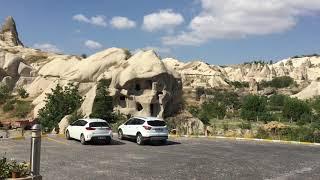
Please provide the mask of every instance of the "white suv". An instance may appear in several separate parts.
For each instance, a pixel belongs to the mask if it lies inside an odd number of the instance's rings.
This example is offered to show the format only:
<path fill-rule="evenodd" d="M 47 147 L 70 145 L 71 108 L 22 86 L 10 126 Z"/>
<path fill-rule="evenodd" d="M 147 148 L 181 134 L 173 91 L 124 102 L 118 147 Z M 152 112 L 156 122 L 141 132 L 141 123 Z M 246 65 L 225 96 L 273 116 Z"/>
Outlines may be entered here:
<path fill-rule="evenodd" d="M 118 131 L 118 138 L 122 140 L 124 137 L 137 139 L 136 140 L 137 144 L 141 145 L 145 143 L 144 142 L 148 140 L 153 141 L 159 141 L 164 144 L 165 144 L 168 138 L 168 130 L 165 121 L 162 121 L 164 120 L 153 117 L 134 117 L 132 118 L 131 118 L 125 123 L 119 126 Z"/>
<path fill-rule="evenodd" d="M 68 126 L 66 130 L 66 137 L 68 140 L 73 138 L 74 139 L 80 140 L 81 144 L 85 145 L 88 141 L 104 141 L 107 145 L 111 142 L 113 134 L 109 124 L 104 120 L 100 119 L 79 119 Z"/>

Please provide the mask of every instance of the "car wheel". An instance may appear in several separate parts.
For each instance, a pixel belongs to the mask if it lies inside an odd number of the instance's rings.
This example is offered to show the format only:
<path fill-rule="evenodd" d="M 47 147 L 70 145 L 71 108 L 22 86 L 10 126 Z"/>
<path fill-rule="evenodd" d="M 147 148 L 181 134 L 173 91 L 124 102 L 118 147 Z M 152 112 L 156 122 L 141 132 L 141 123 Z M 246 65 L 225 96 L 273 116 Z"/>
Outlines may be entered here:
<path fill-rule="evenodd" d="M 66 131 L 66 139 L 68 140 L 72 139 L 70 137 L 69 131 Z"/>
<path fill-rule="evenodd" d="M 138 132 L 136 139 L 137 144 L 139 145 L 143 145 L 143 138 L 141 134 L 139 133 Z"/>
<path fill-rule="evenodd" d="M 121 129 L 118 131 L 118 139 L 123 140 L 124 138 L 123 137 L 123 133 Z"/>
<path fill-rule="evenodd" d="M 81 134 L 80 141 L 82 145 L 86 145 L 86 143 L 85 138 L 83 134 Z"/>

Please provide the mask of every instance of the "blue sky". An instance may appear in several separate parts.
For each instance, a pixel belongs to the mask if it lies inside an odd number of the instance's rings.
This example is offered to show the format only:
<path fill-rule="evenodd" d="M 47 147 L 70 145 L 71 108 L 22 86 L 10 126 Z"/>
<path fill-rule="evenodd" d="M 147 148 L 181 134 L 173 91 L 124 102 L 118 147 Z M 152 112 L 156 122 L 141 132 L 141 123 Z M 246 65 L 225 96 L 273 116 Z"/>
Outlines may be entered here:
<path fill-rule="evenodd" d="M 111 47 L 117 47 L 126 48 L 134 51 L 138 49 L 156 49 L 162 57 L 172 57 L 184 61 L 196 60 L 200 59 L 211 64 L 233 64 L 251 60 L 277 60 L 295 55 L 320 53 L 320 35 L 320 0 L 272 0 L 268 1 L 254 0 L 133 0 L 83 0 L 71 1 L 37 0 L 24 1 L 18 0 L 4 0 L 0 8 L 0 21 L 4 20 L 6 16 L 13 16 L 17 24 L 20 38 L 26 46 L 51 50 L 71 54 L 90 54 Z"/>

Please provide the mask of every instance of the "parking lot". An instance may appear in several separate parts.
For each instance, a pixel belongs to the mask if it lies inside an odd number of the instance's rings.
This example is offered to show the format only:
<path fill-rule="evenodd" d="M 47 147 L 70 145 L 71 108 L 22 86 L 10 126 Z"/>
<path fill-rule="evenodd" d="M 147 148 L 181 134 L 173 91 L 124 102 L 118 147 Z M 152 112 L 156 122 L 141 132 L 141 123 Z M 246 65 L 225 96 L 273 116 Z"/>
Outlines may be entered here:
<path fill-rule="evenodd" d="M 150 145 L 140 146 L 130 141 L 115 141 L 110 145 L 88 145 L 84 146 L 75 140 L 68 141 L 62 138 L 56 137 L 50 137 L 42 139 L 41 169 L 41 173 L 45 179 L 51 180 L 70 179 L 78 180 L 83 179 L 88 180 L 99 179 L 103 180 L 108 179 L 197 179 L 201 180 L 206 179 L 319 179 L 320 175 L 320 147 L 301 145 L 293 145 L 270 143 L 224 140 L 200 138 L 176 138 L 170 139 L 168 145 L 159 146 L 157 145 Z M 0 140 L 0 157 L 6 152 L 6 157 L 12 157 L 18 160 L 29 160 L 30 144 L 30 139 L 24 140 Z"/>

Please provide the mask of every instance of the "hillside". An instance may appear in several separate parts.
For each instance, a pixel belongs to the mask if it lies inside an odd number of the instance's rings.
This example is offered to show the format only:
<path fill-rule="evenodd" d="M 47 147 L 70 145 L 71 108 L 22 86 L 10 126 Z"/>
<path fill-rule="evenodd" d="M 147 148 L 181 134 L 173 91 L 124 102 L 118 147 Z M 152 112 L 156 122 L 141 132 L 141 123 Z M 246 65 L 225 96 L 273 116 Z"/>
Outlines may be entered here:
<path fill-rule="evenodd" d="M 8 17 L 2 26 L 0 33 L 0 81 L 15 91 L 22 87 L 26 89 L 34 106 L 32 116 L 36 117 L 39 110 L 44 106 L 46 94 L 59 84 L 65 85 L 71 82 L 78 84 L 81 95 L 86 98 L 80 109 L 87 115 L 91 113 L 97 82 L 102 79 L 108 79 L 112 80 L 109 90 L 115 101 L 116 109 L 126 114 L 143 115 L 167 116 L 176 113 L 182 92 L 188 89 L 193 90 L 198 87 L 210 88 L 235 89 L 231 82 L 249 82 L 251 86 L 243 91 L 251 91 L 259 82 L 272 80 L 276 77 L 289 76 L 298 84 L 294 93 L 290 92 L 289 94 L 299 98 L 310 98 L 314 95 L 318 95 L 318 80 L 320 76 L 320 56 L 284 59 L 272 64 L 253 63 L 229 66 L 222 66 L 210 65 L 201 61 L 185 62 L 170 58 L 162 59 L 153 51 L 143 51 L 133 54 L 121 48 L 110 48 L 92 55 L 85 59 L 79 56 L 52 53 L 26 47 L 19 39 L 15 23 L 12 17 Z M 287 89 L 282 92 L 286 93 L 291 89 Z M 259 91 L 257 87 L 255 91 Z"/>

